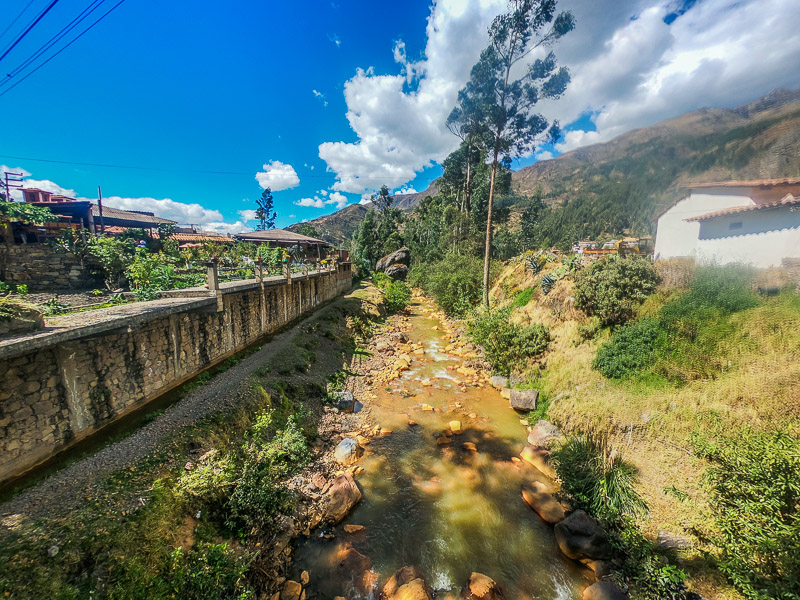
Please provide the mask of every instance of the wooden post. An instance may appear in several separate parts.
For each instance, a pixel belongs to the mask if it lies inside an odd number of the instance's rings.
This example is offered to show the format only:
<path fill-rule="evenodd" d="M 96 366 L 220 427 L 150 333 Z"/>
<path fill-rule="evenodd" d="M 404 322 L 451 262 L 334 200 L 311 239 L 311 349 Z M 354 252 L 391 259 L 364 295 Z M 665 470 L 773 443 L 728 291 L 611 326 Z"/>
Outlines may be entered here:
<path fill-rule="evenodd" d="M 102 197 L 101 188 L 102 187 L 98 186 L 98 203 L 100 222 L 100 226 L 101 234 L 105 233 L 103 213 Z"/>
<path fill-rule="evenodd" d="M 206 285 L 207 289 L 214 291 L 220 290 L 219 289 L 218 262 L 216 258 L 212 258 L 207 264 L 207 272 Z"/>
<path fill-rule="evenodd" d="M 263 272 L 263 262 L 261 258 L 257 258 L 256 263 L 255 273 L 255 277 L 259 282 L 263 282 L 264 277 Z"/>

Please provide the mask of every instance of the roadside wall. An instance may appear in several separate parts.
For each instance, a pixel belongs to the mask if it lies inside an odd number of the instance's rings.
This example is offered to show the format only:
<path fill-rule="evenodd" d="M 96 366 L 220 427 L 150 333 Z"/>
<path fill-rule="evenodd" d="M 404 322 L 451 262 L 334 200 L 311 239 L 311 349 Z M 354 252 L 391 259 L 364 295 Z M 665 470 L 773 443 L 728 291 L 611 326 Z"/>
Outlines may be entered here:
<path fill-rule="evenodd" d="M 27 284 L 30 292 L 58 292 L 104 286 L 102 278 L 92 273 L 100 268 L 89 256 L 82 265 L 78 258 L 61 249 L 42 243 L 14 244 L 7 246 L 0 244 L 0 280 L 10 284 Z"/>
<path fill-rule="evenodd" d="M 102 323 L 102 331 L 98 332 L 99 325 L 71 331 L 58 331 L 49 343 L 47 331 L 16 339 L 0 348 L 0 481 L 17 475 L 107 424 L 142 405 L 349 289 L 352 283 L 350 263 L 343 263 L 335 271 L 294 278 L 290 284 L 283 280 L 251 281 L 228 284 L 214 295 L 188 300 L 186 310 L 161 308 L 139 313 L 137 319 L 123 317 Z"/>

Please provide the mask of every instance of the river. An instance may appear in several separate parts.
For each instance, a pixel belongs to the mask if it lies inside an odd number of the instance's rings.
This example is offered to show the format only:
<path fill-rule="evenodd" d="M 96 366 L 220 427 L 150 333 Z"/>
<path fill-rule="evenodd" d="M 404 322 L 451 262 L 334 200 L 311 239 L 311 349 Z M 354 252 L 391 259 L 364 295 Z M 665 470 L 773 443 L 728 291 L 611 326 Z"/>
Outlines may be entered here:
<path fill-rule="evenodd" d="M 456 597 L 473 571 L 488 575 L 500 584 L 509 600 L 577 600 L 587 579 L 582 569 L 559 553 L 552 531 L 521 499 L 521 485 L 532 480 L 547 481 L 536 469 L 517 459 L 528 435 L 520 416 L 498 392 L 463 367 L 463 359 L 445 350 L 451 343 L 451 334 L 428 301 L 418 300 L 409 310 L 404 328 L 410 344 L 421 344 L 425 354 L 415 354 L 408 370 L 389 383 L 374 384 L 364 399 L 370 419 L 392 433 L 375 436 L 366 447 L 357 478 L 364 499 L 339 526 L 301 541 L 294 556 L 295 579 L 304 570 L 310 572 L 309 597 L 378 598 L 380 589 L 373 584 L 379 575 L 381 584 L 398 569 L 409 564 L 418 569 L 439 598 Z M 459 421 L 463 433 L 453 434 L 449 422 Z M 357 532 L 347 525 L 364 526 Z M 372 570 L 365 577 L 364 566 Z"/>

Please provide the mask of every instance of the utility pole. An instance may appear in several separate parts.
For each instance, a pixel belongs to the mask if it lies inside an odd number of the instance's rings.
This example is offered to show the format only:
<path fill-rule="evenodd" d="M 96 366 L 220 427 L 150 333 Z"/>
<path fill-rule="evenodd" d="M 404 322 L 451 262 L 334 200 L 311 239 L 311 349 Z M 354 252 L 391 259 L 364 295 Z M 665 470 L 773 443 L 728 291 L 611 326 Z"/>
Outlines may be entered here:
<path fill-rule="evenodd" d="M 4 172 L 4 182 L 6 193 L 6 201 L 12 202 L 11 195 L 11 189 L 22 188 L 24 173 L 18 173 Z"/>
<path fill-rule="evenodd" d="M 101 188 L 102 187 L 98 186 L 98 204 L 99 210 L 100 224 L 101 234 L 103 234 L 105 230 L 104 227 L 103 211 L 102 198 Z"/>

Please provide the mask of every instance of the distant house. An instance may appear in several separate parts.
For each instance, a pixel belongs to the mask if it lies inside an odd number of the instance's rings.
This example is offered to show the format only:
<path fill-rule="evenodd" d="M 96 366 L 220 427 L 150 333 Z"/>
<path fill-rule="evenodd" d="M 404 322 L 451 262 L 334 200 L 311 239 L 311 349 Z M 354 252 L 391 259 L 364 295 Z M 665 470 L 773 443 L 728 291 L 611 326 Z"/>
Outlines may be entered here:
<path fill-rule="evenodd" d="M 800 178 L 734 181 L 693 184 L 686 187 L 688 194 L 659 216 L 654 255 L 655 260 L 682 257 L 689 257 L 704 263 L 724 264 L 737 262 L 759 267 L 779 266 L 786 259 L 800 259 Z"/>
<path fill-rule="evenodd" d="M 238 240 L 262 244 L 267 243 L 273 247 L 282 247 L 286 248 L 295 247 L 299 247 L 303 255 L 309 258 L 322 258 L 327 254 L 327 248 L 332 246 L 323 240 L 304 235 L 290 231 L 276 228 L 267 230 L 241 233 L 234 236 Z"/>

